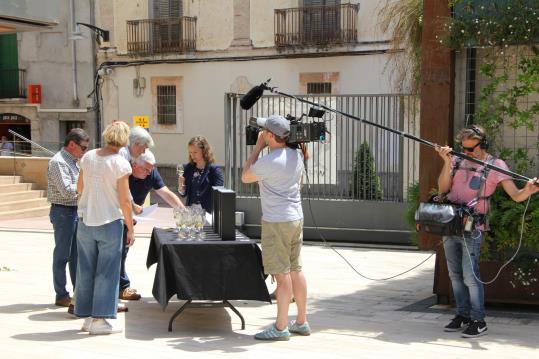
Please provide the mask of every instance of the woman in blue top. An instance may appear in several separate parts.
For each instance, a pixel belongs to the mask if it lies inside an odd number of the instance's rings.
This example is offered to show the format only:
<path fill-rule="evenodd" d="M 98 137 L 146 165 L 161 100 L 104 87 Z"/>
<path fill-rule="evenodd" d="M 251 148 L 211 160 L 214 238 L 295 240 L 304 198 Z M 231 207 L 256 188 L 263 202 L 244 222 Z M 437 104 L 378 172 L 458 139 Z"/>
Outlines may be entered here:
<path fill-rule="evenodd" d="M 220 186 L 224 185 L 224 177 L 220 168 L 214 164 L 214 158 L 212 149 L 206 138 L 201 136 L 196 136 L 191 139 L 188 144 L 189 158 L 189 163 L 183 165 L 184 171 L 183 176 L 179 176 L 178 190 L 181 196 L 186 198 L 186 205 L 199 204 L 208 212 L 212 213 L 212 186 Z"/>

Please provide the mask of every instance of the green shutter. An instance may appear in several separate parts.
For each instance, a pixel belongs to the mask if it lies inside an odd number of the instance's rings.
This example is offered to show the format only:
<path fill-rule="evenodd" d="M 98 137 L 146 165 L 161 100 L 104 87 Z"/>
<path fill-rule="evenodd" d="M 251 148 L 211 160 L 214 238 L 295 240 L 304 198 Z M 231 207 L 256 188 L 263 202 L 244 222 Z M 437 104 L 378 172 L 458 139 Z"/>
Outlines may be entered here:
<path fill-rule="evenodd" d="M 17 34 L 7 34 L 5 35 L 0 35 L 0 98 L 10 98 L 19 96 L 19 82 L 18 59 L 17 38 Z"/>

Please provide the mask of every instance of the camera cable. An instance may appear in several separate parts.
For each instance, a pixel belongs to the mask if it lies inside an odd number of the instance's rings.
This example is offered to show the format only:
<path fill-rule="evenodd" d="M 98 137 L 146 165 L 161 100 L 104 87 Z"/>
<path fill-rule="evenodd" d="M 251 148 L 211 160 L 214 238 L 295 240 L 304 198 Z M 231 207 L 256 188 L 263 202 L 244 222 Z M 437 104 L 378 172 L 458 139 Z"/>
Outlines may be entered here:
<path fill-rule="evenodd" d="M 321 232 L 316 222 L 313 211 L 311 206 L 310 191 L 310 183 L 308 174 L 307 165 L 306 161 L 304 161 L 305 172 L 307 183 L 307 192 L 308 196 L 307 201 L 309 207 L 309 211 L 315 228 L 319 236 L 322 240 L 324 242 L 324 246 L 330 249 L 343 259 L 344 261 L 356 274 L 365 279 L 373 281 L 385 281 L 396 278 L 414 270 L 419 267 L 430 259 L 437 252 L 435 251 L 425 259 L 420 262 L 412 267 L 402 272 L 388 277 L 382 278 L 373 278 L 363 274 L 356 269 L 339 251 L 329 244 Z M 435 249 L 443 243 L 441 240 L 434 249 Z"/>
<path fill-rule="evenodd" d="M 517 256 L 520 250 L 522 243 L 524 227 L 526 213 L 531 199 L 531 194 L 527 199 L 525 208 L 521 218 L 519 242 L 517 247 L 514 253 L 509 260 L 506 261 L 499 269 L 496 275 L 490 280 L 486 281 L 482 281 L 479 277 L 472 265 L 472 272 L 475 279 L 480 283 L 484 285 L 488 285 L 492 283 L 497 280 L 503 269 L 511 263 Z M 462 240 L 464 244 L 470 264 L 472 261 L 471 254 L 467 244 L 464 232 L 462 234 Z M 481 233 L 476 237 L 470 236 L 472 240 L 480 239 Z"/>

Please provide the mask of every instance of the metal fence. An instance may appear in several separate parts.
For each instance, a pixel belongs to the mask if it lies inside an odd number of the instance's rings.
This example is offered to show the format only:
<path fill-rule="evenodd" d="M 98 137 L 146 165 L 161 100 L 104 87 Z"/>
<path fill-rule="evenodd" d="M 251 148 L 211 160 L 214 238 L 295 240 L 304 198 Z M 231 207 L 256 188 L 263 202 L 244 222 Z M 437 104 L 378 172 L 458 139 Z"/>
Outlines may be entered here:
<path fill-rule="evenodd" d="M 354 43 L 357 42 L 357 19 L 359 4 L 343 4 L 341 5 L 313 6 L 282 9 L 276 9 L 274 17 L 275 37 L 275 43 L 277 47 L 302 46 L 310 46 L 334 44 Z"/>
<path fill-rule="evenodd" d="M 26 87 L 25 78 L 26 70 L 22 69 L 0 69 L 0 99 L 11 98 L 26 98 Z"/>
<path fill-rule="evenodd" d="M 312 142 L 307 145 L 311 157 L 307 163 L 307 175 L 303 180 L 302 192 L 304 198 L 346 200 L 377 200 L 401 202 L 405 200 L 408 186 L 418 180 L 419 144 L 395 134 L 338 114 L 326 113 L 323 118 L 329 132 L 325 143 Z M 264 96 L 248 111 L 242 110 L 239 105 L 240 94 L 229 93 L 225 97 L 225 174 L 228 187 L 233 188 L 239 196 L 258 196 L 258 185 L 241 183 L 242 166 L 253 147 L 246 145 L 245 129 L 250 117 L 263 117 L 273 114 L 299 116 L 309 112 L 309 106 L 297 100 L 281 96 Z M 340 95 L 314 96 L 297 96 L 376 123 L 415 135 L 419 135 L 419 97 L 412 95 Z M 303 122 L 312 122 L 313 118 L 304 118 Z"/>
<path fill-rule="evenodd" d="M 477 123 L 475 118 L 483 88 L 489 83 L 489 79 L 482 74 L 481 67 L 489 58 L 493 57 L 491 53 L 498 50 L 489 48 L 477 49 L 476 48 L 457 53 L 456 70 L 457 74 L 462 74 L 457 79 L 457 84 L 455 94 L 455 134 L 463 127 Z M 533 126 L 512 126 L 518 114 L 513 114 L 512 118 L 504 117 L 503 123 L 499 128 L 499 133 L 496 139 L 489 138 L 490 147 L 488 151 L 497 156 L 505 157 L 509 166 L 517 171 L 515 157 L 507 155 L 510 151 L 515 154 L 526 154 L 529 160 L 528 169 L 524 174 L 531 177 L 535 177 L 539 168 L 539 116 L 533 115 L 527 121 Z M 494 92 L 494 97 L 524 84 L 517 71 L 521 59 L 533 59 L 533 52 L 525 47 L 517 46 L 510 46 L 504 50 L 504 55 L 499 58 L 495 65 L 495 73 L 500 76 L 504 71 L 508 71 L 508 80 L 506 85 L 497 87 Z M 534 91 L 530 94 L 521 97 L 516 105 L 519 111 L 537 107 L 539 102 L 539 92 Z"/>
<path fill-rule="evenodd" d="M 148 19 L 127 21 L 127 47 L 129 55 L 148 55 L 162 53 L 182 53 L 191 52 L 196 50 L 196 17 L 178 17 L 176 18 Z"/>

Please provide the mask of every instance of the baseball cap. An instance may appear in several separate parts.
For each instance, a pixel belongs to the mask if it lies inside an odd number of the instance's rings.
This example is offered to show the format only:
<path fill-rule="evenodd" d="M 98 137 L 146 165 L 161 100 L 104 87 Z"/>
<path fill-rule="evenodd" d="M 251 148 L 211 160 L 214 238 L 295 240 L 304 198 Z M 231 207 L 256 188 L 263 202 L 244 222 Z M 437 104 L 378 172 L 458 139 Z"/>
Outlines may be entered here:
<path fill-rule="evenodd" d="M 272 115 L 264 119 L 261 117 L 257 118 L 257 125 L 266 129 L 276 135 L 282 138 L 287 137 L 290 132 L 290 124 L 288 120 L 282 116 L 278 115 Z"/>

